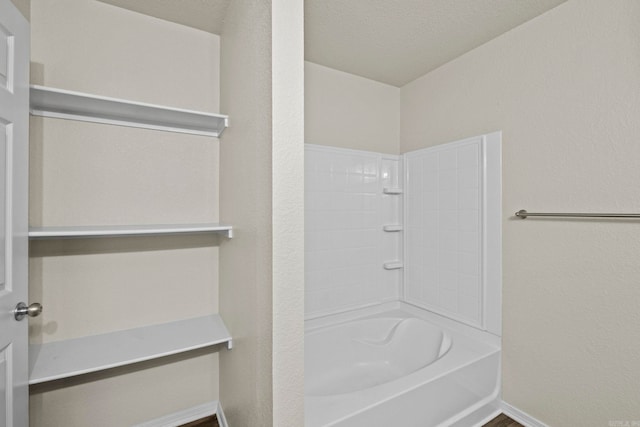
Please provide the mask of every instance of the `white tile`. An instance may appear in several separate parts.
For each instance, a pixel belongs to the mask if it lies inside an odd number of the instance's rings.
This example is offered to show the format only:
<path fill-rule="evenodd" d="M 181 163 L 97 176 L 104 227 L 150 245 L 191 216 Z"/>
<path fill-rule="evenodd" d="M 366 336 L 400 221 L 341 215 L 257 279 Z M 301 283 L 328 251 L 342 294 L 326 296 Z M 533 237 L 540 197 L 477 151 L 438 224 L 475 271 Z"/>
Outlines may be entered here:
<path fill-rule="evenodd" d="M 475 210 L 459 210 L 458 213 L 458 226 L 460 231 L 471 232 L 479 232 L 479 224 L 480 220 L 479 215 L 479 211 Z"/>
<path fill-rule="evenodd" d="M 381 205 L 381 210 L 380 214 L 383 223 L 392 223 L 397 222 L 398 215 L 398 211 L 397 198 L 393 199 L 386 199 Z"/>
<path fill-rule="evenodd" d="M 363 187 L 362 191 L 365 193 L 376 194 L 380 191 L 380 186 L 378 178 L 373 176 L 366 176 L 366 174 L 363 178 Z"/>
<path fill-rule="evenodd" d="M 479 200 L 479 189 L 460 189 L 458 196 L 458 205 L 459 209 L 464 210 L 469 210 L 480 209 Z"/>
<path fill-rule="evenodd" d="M 438 209 L 443 210 L 453 210 L 457 209 L 457 192 L 453 191 L 442 191 L 438 193 Z"/>
<path fill-rule="evenodd" d="M 455 150 L 443 150 L 438 153 L 438 170 L 451 169 L 455 169 L 457 166 L 457 156 Z"/>
<path fill-rule="evenodd" d="M 434 153 L 424 155 L 420 158 L 415 159 L 416 166 L 424 171 L 438 171 L 438 154 Z"/>
<path fill-rule="evenodd" d="M 439 231 L 439 250 L 446 251 L 457 252 L 458 248 L 458 231 Z"/>
<path fill-rule="evenodd" d="M 433 251 L 425 249 L 422 254 L 422 265 L 426 268 L 433 269 L 437 269 L 440 267 L 439 260 L 439 251 Z"/>
<path fill-rule="evenodd" d="M 363 192 L 364 188 L 364 176 L 361 174 L 349 173 L 347 176 L 347 184 L 344 190 L 349 193 L 359 193 Z"/>
<path fill-rule="evenodd" d="M 378 159 L 376 158 L 367 158 L 363 159 L 363 166 L 364 170 L 363 171 L 365 175 L 376 176 L 378 176 L 379 173 L 378 168 Z"/>
<path fill-rule="evenodd" d="M 458 253 L 454 251 L 439 251 L 439 267 L 443 270 L 448 270 L 456 272 L 458 271 Z"/>
<path fill-rule="evenodd" d="M 457 149 L 457 153 L 458 165 L 459 168 L 477 168 L 479 164 L 479 147 L 476 143 L 471 145 L 467 145 L 463 147 Z"/>
<path fill-rule="evenodd" d="M 405 271 L 405 283 L 409 285 L 405 289 L 407 296 L 416 300 L 421 300 L 421 295 L 420 288 L 419 284 L 422 283 L 422 268 L 419 266 L 415 266 L 413 267 L 407 267 Z"/>
<path fill-rule="evenodd" d="M 422 234 L 423 235 L 422 244 L 422 249 L 426 251 L 435 252 L 439 249 L 439 234 L 437 231 L 433 232 L 425 229 Z M 410 251 L 417 252 L 423 252 L 418 248 L 411 247 Z M 420 256 L 424 256 L 421 253 Z"/>
<path fill-rule="evenodd" d="M 434 210 L 432 211 L 423 211 L 421 218 L 421 222 L 424 229 L 430 232 L 437 232 L 438 230 L 439 217 L 440 213 Z M 457 222 L 457 214 L 456 216 L 456 224 Z"/>
<path fill-rule="evenodd" d="M 363 204 L 362 208 L 366 211 L 375 210 L 378 208 L 378 196 L 375 194 L 360 193 L 362 194 L 358 195 L 363 199 Z"/>
<path fill-rule="evenodd" d="M 479 181 L 480 183 L 479 173 L 477 168 L 461 168 L 457 170 L 457 179 L 459 188 L 479 188 Z"/>
<path fill-rule="evenodd" d="M 478 299 L 474 298 L 470 298 L 465 296 L 460 296 L 458 302 L 459 306 L 458 310 L 462 317 L 478 322 L 480 315 L 480 308 Z"/>
<path fill-rule="evenodd" d="M 405 261 L 406 265 L 417 267 L 418 265 L 421 269 L 423 267 L 422 258 L 421 254 L 419 250 L 412 250 L 407 252 L 405 255 Z M 415 247 L 418 248 L 418 246 Z"/>
<path fill-rule="evenodd" d="M 379 223 L 378 215 L 380 214 L 374 211 L 372 212 L 363 212 L 362 216 L 362 220 L 363 219 L 361 224 L 359 224 L 359 228 L 371 228 L 376 227 Z"/>
<path fill-rule="evenodd" d="M 362 229 L 362 242 L 361 242 L 363 246 L 373 246 L 377 245 L 378 242 L 379 230 L 373 228 L 371 229 Z"/>
<path fill-rule="evenodd" d="M 421 233 L 417 232 L 408 233 L 406 237 L 407 247 L 411 250 L 407 251 L 418 257 L 421 257 L 421 253 L 420 249 L 422 246 L 422 238 Z"/>
<path fill-rule="evenodd" d="M 465 253 L 459 253 L 459 271 L 464 274 L 471 275 L 480 275 L 480 265 L 479 254 Z"/>
<path fill-rule="evenodd" d="M 447 231 L 456 231 L 458 228 L 458 214 L 454 211 L 438 211 L 438 226 L 440 230 Z"/>
<path fill-rule="evenodd" d="M 422 298 L 421 303 L 427 303 L 433 305 L 439 305 L 438 296 L 438 289 L 437 284 L 435 279 L 432 280 L 432 278 L 429 274 L 425 274 L 423 282 L 420 283 Z"/>
<path fill-rule="evenodd" d="M 327 191 L 338 192 L 342 192 L 346 190 L 348 183 L 348 175 L 340 172 L 341 173 L 332 173 L 330 177 L 330 183 Z"/>
<path fill-rule="evenodd" d="M 315 249 L 320 247 L 322 233 L 315 231 L 306 231 L 305 234 L 305 250 L 306 252 L 307 248 L 311 248 Z"/>
<path fill-rule="evenodd" d="M 423 206 L 422 207 L 423 211 L 434 211 L 438 209 L 438 192 L 424 192 L 422 195 L 422 202 Z M 415 207 L 409 205 L 408 209 L 411 211 L 411 209 L 415 209 Z"/>
<path fill-rule="evenodd" d="M 463 252 L 478 253 L 480 248 L 479 232 L 458 232 L 459 244 L 459 250 Z"/>
<path fill-rule="evenodd" d="M 438 176 L 439 178 L 439 172 L 436 167 L 429 169 L 424 169 L 422 172 L 422 179 L 420 184 L 423 191 L 437 191 L 439 183 Z M 453 169 L 448 171 L 453 172 Z"/>
<path fill-rule="evenodd" d="M 305 271 L 312 272 L 316 271 L 320 271 L 326 266 L 326 262 L 322 252 L 307 252 L 305 255 Z"/>
<path fill-rule="evenodd" d="M 458 297 L 456 291 L 446 291 L 441 289 L 439 295 L 440 305 L 446 310 L 453 312 L 458 312 Z"/>
<path fill-rule="evenodd" d="M 456 169 L 445 169 L 438 171 L 437 182 L 437 187 L 439 191 L 453 191 L 457 190 L 457 178 L 458 174 Z"/>
<path fill-rule="evenodd" d="M 476 275 L 472 275 L 458 274 L 458 282 L 460 295 L 470 298 L 473 298 L 479 301 L 481 297 L 480 286 L 481 288 L 480 277 Z"/>
<path fill-rule="evenodd" d="M 349 162 L 347 166 L 347 172 L 350 174 L 360 174 L 360 175 L 364 173 L 364 166 L 365 158 L 358 156 L 350 156 L 348 159 Z"/>
<path fill-rule="evenodd" d="M 421 190 L 422 186 L 422 174 L 425 171 L 419 167 L 419 163 L 418 159 L 413 159 L 408 161 L 407 169 L 406 174 L 407 188 L 407 192 L 417 192 Z"/>

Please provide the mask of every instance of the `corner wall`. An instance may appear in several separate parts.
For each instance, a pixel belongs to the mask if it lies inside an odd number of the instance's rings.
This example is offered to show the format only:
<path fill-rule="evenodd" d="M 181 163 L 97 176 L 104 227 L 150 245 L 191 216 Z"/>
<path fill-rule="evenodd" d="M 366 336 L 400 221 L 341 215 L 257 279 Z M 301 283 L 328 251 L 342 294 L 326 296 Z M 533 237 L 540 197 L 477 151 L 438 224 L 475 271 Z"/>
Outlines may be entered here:
<path fill-rule="evenodd" d="M 234 224 L 234 239 L 220 248 L 220 311 L 234 338 L 234 350 L 221 354 L 220 399 L 231 426 L 299 426 L 303 424 L 303 335 L 304 253 L 303 196 L 303 108 L 302 3 L 294 1 L 282 0 L 267 1 L 230 1 L 221 39 L 221 105 L 232 121 L 221 140 L 221 221 Z"/>
<path fill-rule="evenodd" d="M 30 19 L 30 4 L 31 0 L 10 0 L 29 22 Z"/>
<path fill-rule="evenodd" d="M 615 420 L 639 421 L 640 343 L 635 337 L 635 327 L 640 323 L 638 278 L 640 274 L 637 255 L 640 250 L 640 236 L 636 222 L 514 219 L 515 211 L 636 212 L 640 209 L 637 194 L 640 122 L 640 27 L 640 3 L 629 0 L 571 0 L 495 39 L 401 88 L 401 152 L 405 152 L 502 129 L 503 135 L 503 400 L 551 426 L 604 426 Z"/>
<path fill-rule="evenodd" d="M 272 257 L 273 232 L 272 227 L 272 178 L 271 31 L 271 1 L 230 1 L 221 37 L 221 109 L 230 116 L 230 126 L 221 137 L 220 188 L 220 220 L 234 225 L 234 238 L 220 249 L 220 312 L 234 339 L 234 349 L 220 355 L 221 370 L 220 380 L 221 402 L 230 425 L 247 426 L 270 426 L 273 418 L 272 338 L 273 282 Z"/>
<path fill-rule="evenodd" d="M 396 87 L 305 61 L 305 97 L 304 101 L 305 119 L 305 143 L 392 154 L 399 154 L 400 115 L 400 89 Z"/>

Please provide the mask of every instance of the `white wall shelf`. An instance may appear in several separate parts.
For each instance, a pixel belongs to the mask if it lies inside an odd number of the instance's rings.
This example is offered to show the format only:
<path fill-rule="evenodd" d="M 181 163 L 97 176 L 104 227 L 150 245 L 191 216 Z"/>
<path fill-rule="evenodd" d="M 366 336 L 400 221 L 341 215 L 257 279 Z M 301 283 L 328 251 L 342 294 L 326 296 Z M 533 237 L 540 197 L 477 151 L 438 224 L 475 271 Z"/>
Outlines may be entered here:
<path fill-rule="evenodd" d="M 36 85 L 32 85 L 30 92 L 30 111 L 32 115 L 133 127 L 217 137 L 219 137 L 228 125 L 228 116 L 204 112 L 182 109 L 131 101 Z"/>
<path fill-rule="evenodd" d="M 391 262 L 387 262 L 383 264 L 384 269 L 387 270 L 391 270 L 402 269 L 403 267 L 403 263 L 399 261 L 395 261 Z"/>
<path fill-rule="evenodd" d="M 133 329 L 37 345 L 32 344 L 29 348 L 30 366 L 30 375 L 29 384 L 35 384 L 131 364 L 223 343 L 231 350 L 233 339 L 219 315 L 212 315 Z"/>
<path fill-rule="evenodd" d="M 51 239 L 74 238 L 109 237 L 151 235 L 176 234 L 202 233 L 211 232 L 225 234 L 227 238 L 232 238 L 233 234 L 232 226 L 215 223 L 204 223 L 202 224 L 170 224 L 148 225 L 114 226 L 84 226 L 30 227 L 29 234 L 29 239 Z"/>
<path fill-rule="evenodd" d="M 388 232 L 398 232 L 403 231 L 404 227 L 401 225 L 384 225 L 383 227 L 383 231 Z"/>
<path fill-rule="evenodd" d="M 395 195 L 399 195 L 403 193 L 403 191 L 401 188 L 393 187 L 385 187 L 383 188 L 383 192 L 384 194 Z"/>

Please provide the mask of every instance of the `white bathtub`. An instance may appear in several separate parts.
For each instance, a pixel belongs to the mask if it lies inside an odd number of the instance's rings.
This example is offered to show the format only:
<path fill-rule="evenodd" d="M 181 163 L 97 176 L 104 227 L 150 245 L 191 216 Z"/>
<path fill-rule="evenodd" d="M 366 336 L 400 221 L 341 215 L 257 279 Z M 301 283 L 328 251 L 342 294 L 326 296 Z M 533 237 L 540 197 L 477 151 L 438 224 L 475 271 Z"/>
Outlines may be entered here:
<path fill-rule="evenodd" d="M 499 373 L 500 355 L 499 338 L 400 302 L 396 302 L 306 322 L 305 351 L 305 427 L 337 426 L 348 427 L 373 427 L 380 426 L 421 427 L 458 425 L 468 427 L 494 413 L 492 402 L 496 399 L 499 389 Z"/>

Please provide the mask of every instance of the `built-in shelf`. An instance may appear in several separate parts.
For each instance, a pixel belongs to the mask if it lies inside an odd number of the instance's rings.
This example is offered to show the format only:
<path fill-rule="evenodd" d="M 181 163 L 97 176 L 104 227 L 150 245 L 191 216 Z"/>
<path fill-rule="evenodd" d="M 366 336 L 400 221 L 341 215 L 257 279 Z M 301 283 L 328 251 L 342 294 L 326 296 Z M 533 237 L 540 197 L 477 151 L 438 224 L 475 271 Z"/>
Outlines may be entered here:
<path fill-rule="evenodd" d="M 30 111 L 32 115 L 84 121 L 183 133 L 219 137 L 228 125 L 228 116 L 198 111 L 189 110 L 131 101 L 36 85 L 32 85 L 30 92 Z"/>
<path fill-rule="evenodd" d="M 383 188 L 383 192 L 384 194 L 395 195 L 399 195 L 403 193 L 403 191 L 401 188 L 393 187 L 385 187 Z"/>
<path fill-rule="evenodd" d="M 403 263 L 398 261 L 393 261 L 395 262 L 387 262 L 383 264 L 384 269 L 389 270 L 403 269 Z"/>
<path fill-rule="evenodd" d="M 131 364 L 219 344 L 226 343 L 228 348 L 232 348 L 232 337 L 219 315 L 212 315 L 116 332 L 29 346 L 30 370 L 30 385 Z"/>
<path fill-rule="evenodd" d="M 403 231 L 403 226 L 401 225 L 384 225 L 383 227 L 383 231 L 388 232 L 398 232 Z"/>
<path fill-rule="evenodd" d="M 145 235 L 179 234 L 200 233 L 205 233 L 212 232 L 225 234 L 228 238 L 232 238 L 233 232 L 232 226 L 215 223 L 205 223 L 203 224 L 170 224 L 148 225 L 114 226 L 67 226 L 45 227 L 30 227 L 29 232 L 29 238 L 34 239 L 48 239 L 107 237 Z"/>

